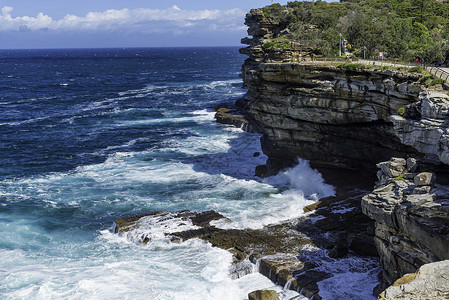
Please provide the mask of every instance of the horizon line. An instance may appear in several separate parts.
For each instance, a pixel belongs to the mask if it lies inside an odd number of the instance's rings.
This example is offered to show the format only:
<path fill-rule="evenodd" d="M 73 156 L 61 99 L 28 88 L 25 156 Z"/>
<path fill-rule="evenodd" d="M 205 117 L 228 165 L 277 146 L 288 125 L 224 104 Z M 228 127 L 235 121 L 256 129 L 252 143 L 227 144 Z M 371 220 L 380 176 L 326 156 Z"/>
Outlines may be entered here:
<path fill-rule="evenodd" d="M 215 48 L 238 47 L 244 47 L 244 43 L 240 45 L 231 45 L 209 46 L 128 46 L 122 47 L 118 46 L 116 47 L 66 47 L 44 48 L 0 48 L 0 51 L 17 50 L 84 50 L 107 49 L 152 49 L 185 48 Z"/>

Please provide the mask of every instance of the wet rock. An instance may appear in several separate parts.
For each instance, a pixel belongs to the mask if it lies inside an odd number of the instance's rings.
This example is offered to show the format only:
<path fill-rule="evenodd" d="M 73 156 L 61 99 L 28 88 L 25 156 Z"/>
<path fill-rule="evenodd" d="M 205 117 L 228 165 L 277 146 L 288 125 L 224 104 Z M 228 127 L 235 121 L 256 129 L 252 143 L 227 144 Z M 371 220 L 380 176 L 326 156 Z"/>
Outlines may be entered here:
<path fill-rule="evenodd" d="M 262 178 L 269 176 L 269 169 L 267 165 L 258 165 L 255 170 L 255 176 Z"/>
<path fill-rule="evenodd" d="M 329 257 L 334 258 L 340 258 L 348 254 L 348 250 L 347 246 L 346 246 L 342 244 L 336 244 L 329 252 Z"/>
<path fill-rule="evenodd" d="M 293 272 L 297 271 L 304 268 L 304 264 L 297 259 L 296 255 L 288 255 L 281 253 L 272 255 L 266 256 L 260 259 L 259 264 L 259 272 L 267 277 L 274 282 L 278 283 L 279 285 L 284 286 L 287 282 L 293 278 Z M 292 287 L 295 288 L 295 282 Z"/>
<path fill-rule="evenodd" d="M 325 243 L 319 245 L 321 247 L 326 248 L 331 250 L 331 256 L 339 257 L 343 256 L 350 250 L 359 255 L 364 255 L 377 256 L 374 244 L 374 223 L 370 218 L 363 214 L 360 205 L 362 197 L 366 195 L 367 192 L 352 189 L 348 191 L 341 190 L 336 196 L 324 198 L 317 202 L 305 207 L 303 212 L 314 212 L 310 216 L 311 219 L 318 218 L 314 223 L 315 229 L 310 229 L 316 231 L 317 229 L 321 230 L 321 234 L 332 233 L 332 238 L 328 238 Z M 314 233 L 305 230 L 308 235 L 313 237 Z"/>
<path fill-rule="evenodd" d="M 277 291 L 271 290 L 256 290 L 258 291 L 254 291 L 248 294 L 248 299 L 251 300 L 279 300 L 279 298 L 276 292 Z"/>
<path fill-rule="evenodd" d="M 317 283 L 318 282 L 331 277 L 332 275 L 326 272 L 314 270 L 310 270 L 302 273 L 303 274 L 296 275 L 298 287 L 301 291 L 302 294 L 308 298 L 316 299 L 317 300 L 322 298 L 319 295 L 319 289 Z"/>
<path fill-rule="evenodd" d="M 218 123 L 225 124 L 233 125 L 234 126 L 242 129 L 246 131 L 250 132 L 254 131 L 254 128 L 245 117 L 237 112 L 237 110 L 229 108 L 222 107 L 214 109 L 216 110 L 215 118 Z"/>
<path fill-rule="evenodd" d="M 212 211 L 208 211 L 199 213 L 194 213 L 190 218 L 190 219 L 194 225 L 203 227 L 210 226 L 211 221 L 224 219 L 226 218 L 222 215 L 216 212 L 211 210 Z"/>
<path fill-rule="evenodd" d="M 238 262 L 233 265 L 230 269 L 229 272 L 231 276 L 232 279 L 237 279 L 254 272 L 254 265 L 249 259 L 245 259 L 242 257 L 237 257 L 243 253 L 240 252 L 236 253 L 235 252 L 231 250 L 230 252 L 235 256 L 236 254 Z"/>
<path fill-rule="evenodd" d="M 365 234 L 349 234 L 348 236 L 349 250 L 351 250 L 356 253 L 360 255 L 369 256 L 377 256 L 379 255 L 375 246 L 373 238 L 374 234 L 374 229 L 372 233 L 369 231 Z"/>
<path fill-rule="evenodd" d="M 176 226 L 170 230 L 166 231 L 165 235 L 173 242 L 180 242 L 195 238 L 203 239 L 212 245 L 229 251 L 233 254 L 234 264 L 230 271 L 232 277 L 237 278 L 253 271 L 249 261 L 259 266 L 259 272 L 269 278 L 274 282 L 283 285 L 290 281 L 292 290 L 298 288 L 293 277 L 293 273 L 303 268 L 304 264 L 296 258 L 299 252 L 305 245 L 313 245 L 312 241 L 304 234 L 298 231 L 295 225 L 289 223 L 267 226 L 262 229 L 222 229 L 211 225 L 211 221 L 220 220 L 227 221 L 222 215 L 213 211 L 198 213 L 186 211 L 176 213 L 160 212 L 141 215 L 116 220 L 115 233 L 124 234 L 139 228 L 145 218 L 151 217 L 156 218 L 150 222 L 151 226 L 159 226 L 158 220 L 166 223 L 169 219 L 191 224 L 195 228 L 189 228 L 176 232 Z M 136 242 L 145 243 L 151 242 L 150 238 L 144 239 L 149 236 L 142 232 Z M 149 232 L 148 225 L 145 225 Z"/>
<path fill-rule="evenodd" d="M 164 212 L 158 211 L 160 212 L 155 212 L 127 217 L 120 219 L 114 221 L 113 229 L 114 233 L 123 233 L 128 231 L 136 227 L 137 223 L 141 218 L 149 216 L 161 216 L 168 215 L 168 212 Z"/>

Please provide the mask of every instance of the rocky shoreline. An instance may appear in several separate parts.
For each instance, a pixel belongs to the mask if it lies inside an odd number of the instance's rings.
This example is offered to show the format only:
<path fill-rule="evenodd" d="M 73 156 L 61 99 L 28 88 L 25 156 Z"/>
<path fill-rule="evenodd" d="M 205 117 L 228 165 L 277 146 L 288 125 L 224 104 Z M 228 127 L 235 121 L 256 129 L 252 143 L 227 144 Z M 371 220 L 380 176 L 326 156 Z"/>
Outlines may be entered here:
<path fill-rule="evenodd" d="M 405 69 L 358 68 L 346 68 L 329 64 L 306 63 L 313 59 L 310 49 L 301 49 L 301 45 L 295 45 L 294 50 L 265 49 L 264 44 L 281 35 L 276 24 L 259 10 L 252 10 L 246 17 L 250 38 L 243 39 L 242 43 L 249 45 L 240 52 L 248 56 L 242 68 L 244 87 L 249 90 L 238 103 L 246 117 L 257 126 L 262 134 L 262 150 L 268 157 L 267 165 L 259 167 L 261 175 L 269 176 L 293 164 L 297 156 L 308 160 L 323 173 L 344 175 L 347 169 L 366 174 L 353 188 L 361 181 L 374 185 L 374 179 L 369 179 L 376 165 L 381 169 L 377 174 L 378 180 L 373 192 L 368 193 L 360 203 L 364 214 L 375 220 L 374 240 L 383 268 L 375 296 L 390 285 L 395 284 L 405 291 L 409 288 L 395 281 L 409 273 L 416 273 L 424 265 L 449 258 L 448 206 L 449 160 L 449 96 L 441 90 L 429 90 L 420 83 L 422 74 L 409 72 Z M 437 281 L 444 287 L 438 289 L 438 298 L 447 297 L 446 292 L 449 280 L 444 276 Z M 382 294 L 386 299 L 401 299 L 395 287 Z M 336 196 L 346 198 L 345 193 L 340 191 Z M 435 268 L 445 268 L 446 264 L 442 263 Z M 342 181 L 333 183 L 340 188 Z"/>
<path fill-rule="evenodd" d="M 179 243 L 194 238 L 202 239 L 215 247 L 219 247 L 232 253 L 233 257 L 233 265 L 229 271 L 231 277 L 235 279 L 257 271 L 264 275 L 277 284 L 299 293 L 313 300 L 321 299 L 318 283 L 335 275 L 336 271 L 331 268 L 322 268 L 326 261 L 332 264 L 337 264 L 346 257 L 356 255 L 366 258 L 366 263 L 375 268 L 377 264 L 375 257 L 377 253 L 374 247 L 374 223 L 361 212 L 360 199 L 367 192 L 355 191 L 350 191 L 343 196 L 326 198 L 304 208 L 304 215 L 280 224 L 268 225 L 261 229 L 224 229 L 217 225 L 232 222 L 219 213 L 212 211 L 198 213 L 189 211 L 182 211 L 174 213 L 164 212 L 156 212 L 124 218 L 114 221 L 114 232 L 127 238 L 142 244 L 152 243 L 151 229 L 140 231 L 137 237 L 133 229 L 148 228 L 148 224 L 156 228 L 167 222 L 173 222 L 179 224 L 180 231 L 167 232 L 166 236 L 172 243 Z M 190 229 L 182 230 L 187 223 Z"/>
<path fill-rule="evenodd" d="M 322 173 L 325 181 L 337 188 L 336 196 L 322 199 L 298 212 L 299 217 L 282 224 L 268 225 L 261 229 L 228 229 L 217 225 L 231 222 L 216 212 L 159 212 L 116 220 L 114 232 L 126 236 L 143 221 L 150 219 L 153 225 L 168 219 L 178 220 L 181 227 L 190 223 L 187 229 L 165 233 L 172 243 L 199 237 L 214 246 L 230 251 L 235 259 L 229 274 L 235 278 L 258 271 L 276 283 L 298 292 L 311 299 L 326 299 L 320 292 L 319 284 L 334 276 L 338 268 L 325 269 L 321 265 L 331 261 L 337 263 L 354 255 L 364 259 L 372 272 L 376 270 L 378 256 L 382 268 L 374 294 L 382 299 L 413 299 L 421 297 L 428 299 L 440 299 L 449 297 L 449 221 L 449 97 L 445 92 L 424 89 L 420 82 L 421 75 L 401 69 L 347 69 L 332 65 L 304 63 L 311 59 L 312 50 L 295 45 L 295 50 L 264 49 L 265 42 L 280 34 L 278 24 L 266 18 L 260 10 L 251 10 L 245 22 L 252 37 L 241 40 L 249 46 L 240 51 L 248 57 L 241 69 L 244 86 L 249 92 L 235 104 L 240 108 L 216 108 L 216 122 L 233 125 L 247 131 L 256 131 L 262 134 L 262 150 L 268 157 L 267 163 L 255 169 L 257 177 L 267 177 L 294 165 L 299 157 L 307 160 Z M 250 294 L 249 299 L 276 299 L 272 292 L 257 292 Z M 142 234 L 138 240 L 142 243 L 151 242 L 151 237 Z"/>

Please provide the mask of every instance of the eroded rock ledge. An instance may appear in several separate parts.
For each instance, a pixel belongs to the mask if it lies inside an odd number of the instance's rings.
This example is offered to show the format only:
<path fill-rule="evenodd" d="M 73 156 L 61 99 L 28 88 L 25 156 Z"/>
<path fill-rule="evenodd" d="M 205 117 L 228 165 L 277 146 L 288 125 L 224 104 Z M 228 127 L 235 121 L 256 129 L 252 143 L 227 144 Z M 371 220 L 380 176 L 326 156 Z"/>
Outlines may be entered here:
<path fill-rule="evenodd" d="M 232 278 L 239 278 L 256 270 L 278 284 L 284 286 L 288 283 L 288 288 L 300 292 L 307 297 L 315 300 L 321 299 L 318 283 L 323 280 L 338 275 L 334 269 L 325 267 L 326 263 L 332 264 L 350 255 L 358 254 L 364 256 L 377 255 L 373 243 L 373 222 L 361 213 L 360 199 L 366 192 L 356 191 L 349 191 L 346 195 L 338 197 L 328 197 L 306 208 L 308 215 L 282 224 L 268 225 L 261 229 L 221 229 L 216 224 L 226 224 L 231 221 L 214 211 L 199 213 L 188 211 L 182 211 L 174 213 L 164 212 L 154 212 L 116 220 L 114 224 L 114 232 L 140 244 L 148 244 L 156 239 L 165 238 L 175 243 L 195 238 L 203 239 L 212 245 L 229 251 L 233 254 L 234 262 L 229 272 Z M 365 268 L 367 264 L 372 264 L 371 268 L 376 268 L 377 259 L 367 258 L 361 267 Z M 351 269 L 357 268 L 351 264 Z"/>

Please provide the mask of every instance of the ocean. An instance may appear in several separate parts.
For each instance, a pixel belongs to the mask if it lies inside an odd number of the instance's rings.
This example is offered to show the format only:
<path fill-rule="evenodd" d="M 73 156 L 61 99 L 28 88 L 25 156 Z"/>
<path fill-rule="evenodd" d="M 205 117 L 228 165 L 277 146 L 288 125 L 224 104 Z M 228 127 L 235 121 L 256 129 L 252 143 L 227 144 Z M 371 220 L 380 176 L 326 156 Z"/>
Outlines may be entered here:
<path fill-rule="evenodd" d="M 215 210 L 233 221 L 225 226 L 236 228 L 256 228 L 300 216 L 304 206 L 334 192 L 306 162 L 301 162 L 293 169 L 264 180 L 254 176 L 255 167 L 266 160 L 260 149 L 260 135 L 214 122 L 213 106 L 232 104 L 245 93 L 238 75 L 245 57 L 239 54 L 237 46 L 216 48 L 161 48 L 27 50 L 0 50 L 0 299 L 247 299 L 248 292 L 259 289 L 283 289 L 256 272 L 234 280 L 228 275 L 232 260 L 231 254 L 199 240 L 191 240 L 177 244 L 169 242 L 163 235 L 180 224 L 166 224 L 166 228 L 151 228 L 154 241 L 144 246 L 131 238 L 113 233 L 113 221 L 120 218 L 155 211 L 175 212 L 181 210 L 201 211 Z M 377 279 L 373 268 L 366 268 L 367 260 L 350 257 L 347 268 L 334 261 L 329 263 L 340 269 L 338 275 L 319 284 L 325 299 L 346 295 L 369 298 Z"/>

